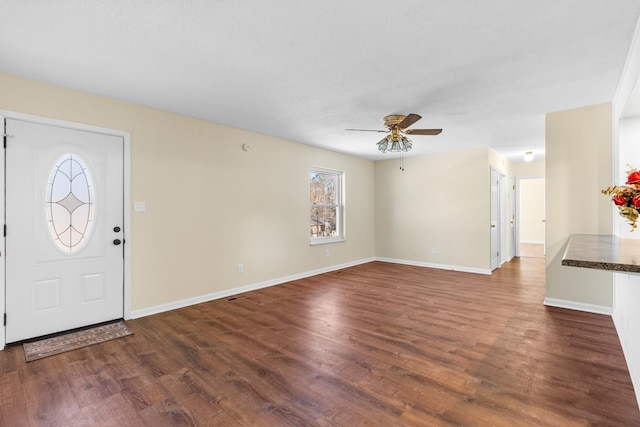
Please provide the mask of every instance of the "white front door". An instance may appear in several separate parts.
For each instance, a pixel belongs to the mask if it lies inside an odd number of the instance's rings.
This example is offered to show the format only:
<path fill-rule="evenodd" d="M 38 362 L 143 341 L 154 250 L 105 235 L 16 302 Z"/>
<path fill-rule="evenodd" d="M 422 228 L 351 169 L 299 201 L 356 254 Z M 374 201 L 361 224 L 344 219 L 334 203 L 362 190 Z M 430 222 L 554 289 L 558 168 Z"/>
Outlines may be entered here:
<path fill-rule="evenodd" d="M 7 139 L 5 176 L 6 188 L 5 199 L 6 247 L 5 267 L 6 277 L 6 343 L 13 342 L 123 317 L 124 266 L 123 187 L 123 137 L 6 118 Z"/>

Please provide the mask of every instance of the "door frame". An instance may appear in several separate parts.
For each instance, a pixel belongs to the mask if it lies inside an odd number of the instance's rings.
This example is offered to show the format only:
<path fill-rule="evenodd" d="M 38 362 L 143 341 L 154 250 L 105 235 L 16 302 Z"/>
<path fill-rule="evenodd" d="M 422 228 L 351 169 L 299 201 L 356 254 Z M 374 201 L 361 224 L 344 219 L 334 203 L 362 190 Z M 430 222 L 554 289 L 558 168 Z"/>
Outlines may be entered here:
<path fill-rule="evenodd" d="M 489 204 L 490 216 L 489 229 L 490 257 L 489 261 L 490 267 L 490 271 L 493 271 L 501 266 L 501 241 L 502 241 L 500 229 L 501 197 L 501 171 L 491 165 L 489 177 L 490 184 L 489 188 L 490 192 L 489 197 Z M 492 189 L 493 183 L 493 177 L 494 171 L 496 176 L 496 188 L 495 197 Z M 493 253 L 497 251 L 499 253 L 496 255 L 497 261 L 495 267 L 492 262 L 493 258 Z M 495 247 L 491 234 L 493 233 L 491 229 L 495 229 L 496 236 Z M 494 215 L 496 219 L 496 224 L 493 223 Z M 495 213 L 494 210 L 494 202 L 495 204 Z"/>
<path fill-rule="evenodd" d="M 522 196 L 521 195 L 521 181 L 529 179 L 538 179 L 540 178 L 545 179 L 545 175 L 525 175 L 516 177 L 516 183 L 515 187 L 516 193 L 515 219 L 516 231 L 516 239 L 515 243 L 516 247 L 516 256 L 520 258 L 520 235 L 521 213 L 521 209 L 520 205 Z M 545 240 L 543 244 L 544 248 L 544 253 L 546 256 L 546 218 L 542 221 L 545 222 Z M 545 186 L 545 216 L 546 217 L 546 183 Z"/>
<path fill-rule="evenodd" d="M 518 225 L 516 220 L 517 214 L 517 197 L 516 184 L 517 180 L 515 176 L 511 177 L 509 193 L 510 195 L 510 240 L 510 260 L 519 255 L 518 233 L 517 229 Z"/>
<path fill-rule="evenodd" d="M 500 249 L 499 266 L 509 261 L 508 241 L 507 206 L 507 176 L 505 172 L 499 170 L 499 218 L 500 240 L 499 247 Z"/>
<path fill-rule="evenodd" d="M 111 135 L 123 138 L 124 145 L 123 150 L 124 185 L 123 190 L 123 216 L 124 222 L 123 227 L 125 239 L 123 264 L 124 272 L 123 307 L 124 319 L 131 319 L 131 247 L 132 243 L 131 232 L 131 137 L 130 132 L 67 121 L 8 111 L 0 110 L 0 117 L 3 121 L 2 133 L 5 134 L 4 119 L 15 119 L 40 124 L 96 133 Z M 4 233 L 2 233 L 2 243 L 0 249 L 0 306 L 5 314 L 6 299 L 5 262 L 4 252 L 6 247 Z M 0 151 L 0 211 L 2 215 L 3 224 L 6 224 L 5 207 L 5 149 Z M 3 323 L 0 327 L 0 350 L 4 349 L 6 344 L 5 327 Z M 11 136 L 7 134 L 6 138 L 10 141 Z"/>

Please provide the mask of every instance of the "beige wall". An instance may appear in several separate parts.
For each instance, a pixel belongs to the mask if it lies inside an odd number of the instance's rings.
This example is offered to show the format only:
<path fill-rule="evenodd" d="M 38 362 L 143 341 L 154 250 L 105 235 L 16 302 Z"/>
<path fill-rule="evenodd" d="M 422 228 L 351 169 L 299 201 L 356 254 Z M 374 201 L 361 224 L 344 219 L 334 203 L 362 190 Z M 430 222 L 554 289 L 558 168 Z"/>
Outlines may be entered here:
<path fill-rule="evenodd" d="M 398 171 L 399 159 L 373 162 L 154 109 L 0 74 L 0 109 L 131 132 L 131 199 L 146 201 L 147 212 L 132 212 L 132 310 L 138 310 L 367 259 L 375 256 L 480 271 L 489 270 L 489 164 L 512 176 L 521 174 L 520 164 L 511 165 L 489 148 L 483 148 L 407 158 L 404 172 Z M 570 232 L 611 233 L 611 211 L 607 198 L 592 196 L 609 184 L 611 173 L 611 121 L 609 104 L 571 111 L 550 114 L 547 118 L 547 182 L 547 220 L 552 232 L 547 238 L 547 297 L 611 306 L 610 275 L 589 271 L 565 273 L 558 261 Z M 347 211 L 346 220 L 347 242 L 310 247 L 308 240 L 308 170 L 315 166 L 345 171 Z M 237 273 L 238 262 L 245 265 L 245 273 Z M 252 148 L 247 153 L 240 148 L 247 142 Z"/>
<path fill-rule="evenodd" d="M 399 158 L 375 162 L 376 255 L 383 258 L 467 269 L 488 270 L 490 266 L 489 253 L 489 170 L 490 160 L 494 155 L 488 147 L 454 152 L 412 157 L 405 160 L 405 171 L 399 171 Z M 496 163 L 502 164 L 502 160 L 495 158 Z"/>
<path fill-rule="evenodd" d="M 513 175 L 517 177 L 530 177 L 534 176 L 539 177 L 543 177 L 545 174 L 545 161 L 535 161 L 533 162 L 525 162 L 513 163 L 512 167 Z"/>
<path fill-rule="evenodd" d="M 561 261 L 569 236 L 573 233 L 612 234 L 612 207 L 608 198 L 600 194 L 601 189 L 611 185 L 612 169 L 612 109 L 609 103 L 553 113 L 546 115 L 546 252 L 546 298 L 612 308 L 612 272 L 562 266 Z"/>
<path fill-rule="evenodd" d="M 543 221 L 545 218 L 545 178 L 528 178 L 519 180 L 520 202 L 520 243 L 544 243 L 545 235 L 545 224 Z"/>
<path fill-rule="evenodd" d="M 132 212 L 132 310 L 141 310 L 182 300 L 366 259 L 374 257 L 374 166 L 372 162 L 254 133 L 115 100 L 0 74 L 0 109 L 131 132 L 131 201 L 146 201 L 147 212 Z M 309 246 L 309 169 L 314 166 L 344 171 L 346 190 L 346 242 L 315 246 Z M 237 273 L 238 263 L 244 263 L 245 273 Z M 247 153 L 241 149 L 244 143 L 252 147 Z M 324 256 L 328 248 L 331 256 Z"/>
<path fill-rule="evenodd" d="M 513 163 L 509 161 L 505 158 L 493 148 L 487 148 L 488 160 L 490 166 L 498 170 L 502 173 L 509 176 L 513 176 Z"/>

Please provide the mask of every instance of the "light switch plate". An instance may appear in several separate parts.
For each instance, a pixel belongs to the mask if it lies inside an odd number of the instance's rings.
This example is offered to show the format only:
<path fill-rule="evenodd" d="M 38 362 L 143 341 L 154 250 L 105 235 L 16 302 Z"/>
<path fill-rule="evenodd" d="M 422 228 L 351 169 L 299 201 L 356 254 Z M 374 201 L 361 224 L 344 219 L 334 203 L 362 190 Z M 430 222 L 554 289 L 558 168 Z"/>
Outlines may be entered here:
<path fill-rule="evenodd" d="M 146 210 L 146 203 L 143 201 L 138 201 L 134 202 L 134 210 L 137 212 L 145 212 Z"/>

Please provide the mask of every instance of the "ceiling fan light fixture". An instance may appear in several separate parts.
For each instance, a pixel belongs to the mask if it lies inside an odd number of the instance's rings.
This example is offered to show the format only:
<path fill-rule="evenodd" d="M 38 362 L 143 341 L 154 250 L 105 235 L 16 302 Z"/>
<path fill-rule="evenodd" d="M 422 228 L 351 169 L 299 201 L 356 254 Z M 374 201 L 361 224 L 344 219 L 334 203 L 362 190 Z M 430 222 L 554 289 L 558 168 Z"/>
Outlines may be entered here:
<path fill-rule="evenodd" d="M 390 152 L 407 152 L 411 150 L 412 146 L 412 141 L 403 135 L 388 135 L 380 141 L 377 144 L 379 151 L 383 153 Z"/>
<path fill-rule="evenodd" d="M 392 152 L 397 152 L 401 153 L 410 151 L 412 147 L 412 141 L 406 137 L 407 134 L 418 135 L 439 135 L 443 129 L 406 129 L 422 118 L 420 115 L 412 113 L 408 115 L 391 114 L 387 116 L 383 119 L 386 130 L 356 129 L 345 129 L 351 131 L 388 132 L 388 135 L 377 143 L 378 149 L 381 153 Z"/>

